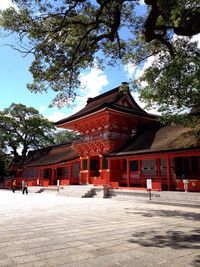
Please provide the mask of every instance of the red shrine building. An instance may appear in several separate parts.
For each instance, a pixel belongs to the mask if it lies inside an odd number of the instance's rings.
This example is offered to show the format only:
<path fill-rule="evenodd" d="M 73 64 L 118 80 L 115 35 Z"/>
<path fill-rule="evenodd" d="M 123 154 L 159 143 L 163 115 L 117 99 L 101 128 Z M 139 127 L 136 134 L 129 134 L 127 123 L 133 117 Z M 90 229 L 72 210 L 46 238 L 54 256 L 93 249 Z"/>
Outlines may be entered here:
<path fill-rule="evenodd" d="M 18 183 L 23 179 L 28 179 L 30 185 L 40 184 L 45 186 L 56 185 L 58 180 L 62 186 L 92 184 L 96 186 L 101 185 L 108 185 L 114 188 L 125 187 L 131 189 L 142 189 L 146 188 L 147 178 L 152 180 L 153 189 L 158 190 L 183 190 L 183 182 L 181 177 L 184 172 L 189 180 L 189 191 L 200 191 L 200 144 L 191 129 L 178 125 L 163 125 L 158 121 L 159 116 L 148 113 L 141 109 L 135 101 L 129 91 L 121 91 L 118 87 L 105 93 L 93 98 L 89 98 L 85 107 L 78 112 L 55 123 L 57 127 L 72 130 L 80 134 L 81 138 L 72 143 L 45 148 L 30 152 L 25 162 L 19 162 L 15 167 L 16 174 Z"/>

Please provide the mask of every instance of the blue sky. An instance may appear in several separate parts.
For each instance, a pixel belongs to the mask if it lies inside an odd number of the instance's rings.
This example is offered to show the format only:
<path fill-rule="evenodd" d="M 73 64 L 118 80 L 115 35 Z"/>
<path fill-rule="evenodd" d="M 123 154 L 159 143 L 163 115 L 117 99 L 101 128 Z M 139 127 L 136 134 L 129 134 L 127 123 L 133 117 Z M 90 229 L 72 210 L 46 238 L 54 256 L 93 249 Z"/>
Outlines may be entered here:
<path fill-rule="evenodd" d="M 31 56 L 23 57 L 19 52 L 14 50 L 10 47 L 3 44 L 11 42 L 13 38 L 6 38 L 4 39 L 0 38 L 0 61 L 1 59 L 0 68 L 0 90 L 1 94 L 0 103 L 0 110 L 10 106 L 11 103 L 21 103 L 35 108 L 41 112 L 44 116 L 54 120 L 59 119 L 59 114 L 63 117 L 65 113 L 66 116 L 76 111 L 81 108 L 88 97 L 93 97 L 120 85 L 123 81 L 127 81 L 129 75 L 127 71 L 131 72 L 130 68 L 125 70 L 123 66 L 120 68 L 109 68 L 104 72 L 98 69 L 93 69 L 81 75 L 81 78 L 86 88 L 83 93 L 84 97 L 76 99 L 76 106 L 73 110 L 68 108 L 64 108 L 60 109 L 56 108 L 48 108 L 48 106 L 56 95 L 54 91 L 49 91 L 46 93 L 32 93 L 26 88 L 26 84 L 31 82 L 32 78 L 31 74 L 28 70 L 32 60 Z"/>

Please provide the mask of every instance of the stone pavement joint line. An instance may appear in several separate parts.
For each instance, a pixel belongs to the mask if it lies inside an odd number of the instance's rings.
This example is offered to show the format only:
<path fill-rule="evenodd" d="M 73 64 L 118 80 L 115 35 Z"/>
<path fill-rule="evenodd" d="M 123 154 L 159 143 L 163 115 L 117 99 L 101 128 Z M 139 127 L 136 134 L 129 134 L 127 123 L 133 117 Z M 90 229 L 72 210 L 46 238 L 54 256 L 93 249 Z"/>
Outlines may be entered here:
<path fill-rule="evenodd" d="M 200 266 L 200 212 L 198 208 L 179 206 L 171 206 L 133 201 L 122 201 L 113 199 L 64 197 L 46 193 L 40 194 L 31 193 L 23 196 L 18 190 L 14 195 L 11 191 L 0 190 L 0 267 L 13 267 L 17 266 L 30 267 L 133 267 L 167 267 L 171 266 L 175 267 Z"/>

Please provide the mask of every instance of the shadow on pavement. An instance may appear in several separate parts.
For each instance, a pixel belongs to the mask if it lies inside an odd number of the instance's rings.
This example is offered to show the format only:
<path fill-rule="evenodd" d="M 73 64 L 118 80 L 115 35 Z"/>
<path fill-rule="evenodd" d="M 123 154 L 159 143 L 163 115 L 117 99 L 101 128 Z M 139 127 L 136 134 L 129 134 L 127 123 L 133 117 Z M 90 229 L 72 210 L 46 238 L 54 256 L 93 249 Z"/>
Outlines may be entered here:
<path fill-rule="evenodd" d="M 161 231 L 152 230 L 148 231 L 143 231 L 137 232 L 133 234 L 131 239 L 128 240 L 129 242 L 138 244 L 142 246 L 149 247 L 157 247 L 161 248 L 168 247 L 174 249 L 195 249 L 200 250 L 200 234 L 198 230 L 196 231 L 188 232 L 186 233 L 182 231 L 176 231 L 174 230 L 170 231 L 166 231 L 162 233 L 159 232 Z"/>
<path fill-rule="evenodd" d="M 156 216 L 156 217 L 160 216 L 161 217 L 165 217 L 170 218 L 168 217 L 179 218 L 183 218 L 189 220 L 195 220 L 200 221 L 200 215 L 199 213 L 191 212 L 187 212 L 176 210 L 147 210 L 141 211 L 129 210 L 128 211 L 129 207 L 127 213 L 132 213 L 144 216 L 145 217 L 152 217 Z"/>
<path fill-rule="evenodd" d="M 199 255 L 197 256 L 196 256 L 194 260 L 193 260 L 191 264 L 193 265 L 191 266 L 198 267 L 200 266 L 200 255 Z"/>

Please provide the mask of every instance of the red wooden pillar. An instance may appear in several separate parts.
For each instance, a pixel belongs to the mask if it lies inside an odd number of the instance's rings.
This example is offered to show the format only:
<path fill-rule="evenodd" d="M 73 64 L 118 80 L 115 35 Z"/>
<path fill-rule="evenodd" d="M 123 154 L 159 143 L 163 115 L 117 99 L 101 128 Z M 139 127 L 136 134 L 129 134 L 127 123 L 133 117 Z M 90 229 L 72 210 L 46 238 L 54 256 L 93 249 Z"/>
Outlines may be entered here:
<path fill-rule="evenodd" d="M 82 185 L 83 183 L 82 175 L 83 167 L 83 159 L 84 158 L 80 157 L 80 165 L 79 178 L 79 184 Z"/>
<path fill-rule="evenodd" d="M 53 166 L 51 169 L 52 172 L 51 177 L 51 185 L 54 185 L 55 176 L 55 172 L 56 168 Z"/>
<path fill-rule="evenodd" d="M 156 169 L 157 176 L 157 180 L 159 180 L 160 182 L 161 178 L 161 167 L 160 169 L 161 165 L 160 158 L 156 159 L 156 165 L 157 171 Z"/>
<path fill-rule="evenodd" d="M 41 167 L 39 170 L 39 175 L 40 183 L 42 186 L 43 178 L 43 169 Z"/>
<path fill-rule="evenodd" d="M 91 169 L 90 164 L 91 166 L 90 161 L 90 157 L 87 157 L 87 162 L 88 170 L 87 177 L 86 184 L 89 184 L 90 180 L 90 167 Z"/>
<path fill-rule="evenodd" d="M 69 185 L 73 184 L 72 173 L 72 164 L 71 163 L 67 166 L 65 167 L 68 168 L 68 177 L 65 178 L 69 179 Z M 80 177 L 80 172 L 79 175 Z M 79 182 L 80 184 L 80 181 Z"/>
<path fill-rule="evenodd" d="M 52 176 L 52 184 L 53 186 L 56 180 L 57 180 L 56 173 L 56 168 L 54 166 Z M 56 184 L 57 184 L 57 183 L 56 182 Z"/>
<path fill-rule="evenodd" d="M 130 160 L 128 159 L 126 159 L 127 163 L 127 187 L 130 187 Z"/>
<path fill-rule="evenodd" d="M 100 154 L 99 157 L 99 168 L 100 178 L 103 179 L 103 171 L 102 173 L 103 169 L 103 155 Z"/>
<path fill-rule="evenodd" d="M 171 184 L 170 179 L 171 181 L 170 176 L 170 158 L 167 158 L 166 161 L 166 167 L 167 181 L 167 186 L 169 192 L 171 188 Z"/>
<path fill-rule="evenodd" d="M 108 162 L 107 176 L 106 179 L 107 185 L 110 185 L 111 179 L 111 160 L 109 157 Z"/>
<path fill-rule="evenodd" d="M 83 169 L 83 160 L 81 156 L 80 158 L 80 171 L 84 170 Z"/>
<path fill-rule="evenodd" d="M 138 174 L 140 178 L 140 180 L 143 186 L 145 187 L 146 183 L 146 180 L 144 183 L 144 178 L 143 180 L 141 173 L 142 175 L 142 161 L 140 160 L 138 160 Z"/>
<path fill-rule="evenodd" d="M 197 167 L 198 169 L 198 173 L 200 173 L 200 155 L 198 158 L 198 163 Z"/>

